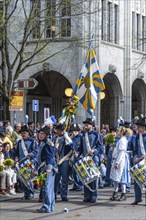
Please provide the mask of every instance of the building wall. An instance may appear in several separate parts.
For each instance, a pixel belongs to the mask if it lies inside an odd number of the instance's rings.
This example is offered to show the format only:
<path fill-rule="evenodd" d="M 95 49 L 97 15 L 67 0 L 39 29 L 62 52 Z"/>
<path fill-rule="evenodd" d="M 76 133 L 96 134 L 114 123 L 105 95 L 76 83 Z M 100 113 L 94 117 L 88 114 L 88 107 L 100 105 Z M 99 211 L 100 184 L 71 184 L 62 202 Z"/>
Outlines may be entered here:
<path fill-rule="evenodd" d="M 21 74 L 20 79 L 26 79 L 31 77 L 38 73 L 43 73 L 44 68 L 48 68 L 48 71 L 52 71 L 60 73 L 66 78 L 73 87 L 85 60 L 87 49 L 93 33 L 94 34 L 93 41 L 93 45 L 95 49 L 100 70 L 104 77 L 106 77 L 108 73 L 113 73 L 115 81 L 114 81 L 112 86 L 116 89 L 113 97 L 109 97 L 114 100 L 112 103 L 112 108 L 111 112 L 117 111 L 116 116 L 112 116 L 113 118 L 111 124 L 116 123 L 118 114 L 120 114 L 127 120 L 131 120 L 132 114 L 132 86 L 135 80 L 140 78 L 146 88 L 146 64 L 143 62 L 140 66 L 138 65 L 142 60 L 146 53 L 132 49 L 132 10 L 145 16 L 146 16 L 146 2 L 142 0 L 140 1 L 131 1 L 127 0 L 123 1 L 118 0 L 108 1 L 112 3 L 112 8 L 115 4 L 119 5 L 118 26 L 118 44 L 101 39 L 101 0 L 95 0 L 91 1 L 89 0 L 83 4 L 79 11 L 80 13 L 85 11 L 90 13 L 84 13 L 73 19 L 72 24 L 72 36 L 82 38 L 79 47 L 77 43 L 73 43 L 68 49 L 70 43 L 69 39 L 58 40 L 55 42 L 50 44 L 46 47 L 41 55 L 36 57 L 36 61 L 39 61 L 41 57 L 47 54 L 50 55 L 64 48 L 68 48 L 50 59 L 49 60 L 31 67 L 25 70 L 23 74 Z M 81 105 L 80 106 L 78 116 L 79 122 L 83 121 L 87 114 Z M 96 123 L 100 125 L 100 102 L 98 100 L 96 112 Z M 29 42 L 29 47 L 26 48 L 26 56 L 31 53 L 32 48 L 35 44 L 35 40 Z M 26 103 L 26 93 L 24 104 L 25 107 L 23 112 L 18 113 L 18 119 L 22 121 L 25 115 Z M 20 33 L 15 40 L 15 45 L 18 46 L 18 41 L 21 41 Z M 141 112 L 146 115 L 146 107 L 143 107 L 144 112 Z M 21 19 L 21 13 L 17 16 Z M 15 18 L 15 25 L 17 25 L 17 21 Z M 143 103 L 146 102 L 145 98 L 144 96 Z M 113 26 L 111 29 L 111 36 L 112 34 Z M 114 82 L 119 86 L 114 86 Z M 46 42 L 45 38 L 42 42 Z M 12 55 L 15 51 L 11 51 Z M 116 98 L 116 93 L 118 94 Z"/>

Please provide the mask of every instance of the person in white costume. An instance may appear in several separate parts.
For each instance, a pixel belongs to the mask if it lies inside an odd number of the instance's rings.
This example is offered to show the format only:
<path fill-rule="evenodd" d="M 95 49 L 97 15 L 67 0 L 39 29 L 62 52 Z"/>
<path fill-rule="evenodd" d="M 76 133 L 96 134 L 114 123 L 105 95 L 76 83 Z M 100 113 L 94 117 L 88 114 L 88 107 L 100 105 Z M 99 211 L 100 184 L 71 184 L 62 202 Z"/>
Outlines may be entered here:
<path fill-rule="evenodd" d="M 126 184 L 129 183 L 130 179 L 129 178 L 129 164 L 127 152 L 128 141 L 126 136 L 128 132 L 129 128 L 126 128 L 122 126 L 118 128 L 117 133 L 120 137 L 120 138 L 115 147 L 112 156 L 112 165 L 110 175 L 110 177 L 113 181 L 114 185 L 114 189 L 112 197 L 109 199 L 113 201 L 116 200 L 121 201 L 126 200 Z M 122 192 L 121 196 L 119 198 L 118 195 L 118 191 L 119 183 L 121 184 Z"/>

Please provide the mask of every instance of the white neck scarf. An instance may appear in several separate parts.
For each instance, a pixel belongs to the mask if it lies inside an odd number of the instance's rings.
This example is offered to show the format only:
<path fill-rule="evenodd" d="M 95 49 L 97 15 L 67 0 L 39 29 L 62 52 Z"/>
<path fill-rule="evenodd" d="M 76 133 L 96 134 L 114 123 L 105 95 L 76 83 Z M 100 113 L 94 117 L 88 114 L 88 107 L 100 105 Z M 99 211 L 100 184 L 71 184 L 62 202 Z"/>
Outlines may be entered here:
<path fill-rule="evenodd" d="M 22 138 L 21 143 L 22 149 L 25 156 L 25 158 L 28 154 L 28 151 L 27 150 L 23 139 Z"/>
<path fill-rule="evenodd" d="M 89 149 L 90 151 L 91 149 L 89 141 L 88 132 L 86 132 L 85 135 L 85 141 L 87 150 L 89 153 Z"/>
<path fill-rule="evenodd" d="M 143 137 L 141 133 L 139 135 L 140 147 L 142 155 L 145 155 L 146 153 L 144 148 Z"/>

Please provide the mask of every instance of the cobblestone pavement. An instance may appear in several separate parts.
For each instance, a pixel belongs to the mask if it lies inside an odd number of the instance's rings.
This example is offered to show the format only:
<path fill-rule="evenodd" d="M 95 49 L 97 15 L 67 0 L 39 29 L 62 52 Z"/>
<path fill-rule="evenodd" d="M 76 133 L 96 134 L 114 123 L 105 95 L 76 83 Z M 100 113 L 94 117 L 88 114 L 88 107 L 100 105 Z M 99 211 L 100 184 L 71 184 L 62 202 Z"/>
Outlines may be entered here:
<path fill-rule="evenodd" d="M 29 201 L 19 199 L 23 196 L 22 192 L 14 196 L 1 196 L 0 199 L 1 202 L 0 205 L 1 210 L 0 215 L 0 220 L 40 220 L 49 220 L 47 219 L 53 220 L 53 219 L 57 220 L 74 219 L 101 220 L 146 220 L 146 215 L 145 198 L 143 194 L 143 202 L 136 206 L 130 205 L 134 200 L 134 193 L 132 188 L 130 193 L 127 193 L 127 200 L 122 202 L 114 201 L 110 201 L 109 199 L 112 193 L 113 188 L 104 188 L 99 190 L 99 196 L 96 204 L 86 203 L 83 202 L 83 192 L 69 192 L 68 196 L 69 200 L 68 202 L 62 202 L 58 194 L 58 199 L 55 207 L 55 211 L 51 213 L 37 213 L 36 210 L 41 207 L 41 203 L 38 203 L 38 192 L 35 193 L 34 199 Z M 64 208 L 68 208 L 68 212 L 64 212 Z"/>

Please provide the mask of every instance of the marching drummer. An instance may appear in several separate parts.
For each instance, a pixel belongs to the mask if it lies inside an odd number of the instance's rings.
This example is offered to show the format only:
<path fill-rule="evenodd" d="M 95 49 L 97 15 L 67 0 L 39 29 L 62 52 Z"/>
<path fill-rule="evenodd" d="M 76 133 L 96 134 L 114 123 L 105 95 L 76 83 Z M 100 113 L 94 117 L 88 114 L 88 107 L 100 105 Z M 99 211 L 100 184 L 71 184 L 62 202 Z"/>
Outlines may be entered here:
<path fill-rule="evenodd" d="M 83 135 L 83 140 L 81 146 L 81 151 L 80 153 L 84 156 L 91 155 L 93 160 L 96 165 L 96 167 L 99 167 L 100 165 L 100 160 L 102 153 L 103 155 L 104 149 L 102 137 L 99 133 L 93 130 L 94 125 L 94 121 L 93 118 L 87 118 L 85 119 L 87 120 L 83 121 L 85 133 Z M 95 180 L 89 184 L 90 188 L 95 192 L 91 192 L 85 185 L 84 188 L 84 200 L 82 201 L 87 202 L 96 203 L 97 197 L 97 189 L 98 183 L 97 185 L 97 180 Z"/>
<path fill-rule="evenodd" d="M 70 127 L 70 133 L 72 133 L 73 149 L 74 149 L 72 159 L 73 165 L 80 159 L 80 157 L 79 153 L 81 145 L 82 137 L 83 136 L 80 132 L 80 128 L 78 124 L 72 124 Z M 69 190 L 72 191 L 81 191 L 83 187 L 83 185 L 79 178 L 79 177 L 74 168 L 73 166 L 72 168 L 72 170 L 74 182 L 73 187 L 73 188 Z"/>
<path fill-rule="evenodd" d="M 62 201 L 68 201 L 67 195 L 68 191 L 69 170 L 69 158 L 72 154 L 73 147 L 71 138 L 70 138 L 68 134 L 65 130 L 65 125 L 63 124 L 58 124 L 55 129 L 57 134 L 57 136 L 55 141 L 55 145 L 58 146 L 58 151 L 56 157 L 57 157 L 58 171 L 55 178 L 55 196 L 57 200 L 57 196 L 59 188 L 59 183 L 60 185 L 60 189 L 60 194 Z M 62 181 L 61 184 L 60 183 L 60 180 Z M 62 180 L 61 179 L 62 177 Z"/>
<path fill-rule="evenodd" d="M 41 157 L 42 150 L 44 146 L 45 146 L 47 141 L 47 137 L 50 133 L 50 130 L 48 126 L 46 126 L 42 127 L 39 131 L 38 136 L 38 153 L 36 159 L 37 157 L 37 159 L 38 166 L 41 166 L 42 162 Z M 43 202 L 43 197 L 44 199 L 43 194 L 43 190 L 41 187 L 39 195 L 39 202 Z M 39 173 L 42 172 L 43 172 L 44 166 L 39 169 Z M 37 170 L 37 167 L 36 168 Z"/>
<path fill-rule="evenodd" d="M 46 163 L 46 168 L 45 173 L 46 171 L 47 177 L 45 183 L 44 198 L 43 204 L 41 208 L 36 210 L 39 212 L 42 213 L 49 213 L 54 211 L 55 209 L 55 201 L 54 186 L 56 171 L 56 164 L 55 155 L 58 150 L 58 145 L 54 146 L 53 141 L 52 143 L 51 139 L 48 139 L 46 143 L 42 149 L 41 154 L 41 161 Z M 47 128 L 43 129 L 42 128 L 40 132 L 48 133 Z"/>
<path fill-rule="evenodd" d="M 18 141 L 18 142 L 15 154 L 15 162 L 17 162 L 22 163 L 28 159 L 32 160 L 37 157 L 36 156 L 38 151 L 37 150 L 37 145 L 36 141 L 32 138 L 29 137 L 29 130 L 27 125 L 25 125 L 21 127 L 21 133 L 22 139 Z M 34 184 L 30 184 L 30 189 L 27 188 L 24 183 L 21 182 L 22 188 L 23 193 L 24 191 L 24 197 L 21 199 L 25 199 L 29 200 L 34 198 L 33 185 Z"/>
<path fill-rule="evenodd" d="M 143 117 L 135 123 L 138 127 L 138 133 L 135 138 L 135 141 L 133 143 L 133 149 L 134 163 L 136 164 L 141 161 L 141 160 L 146 159 L 146 130 L 145 132 L 146 126 L 146 117 Z M 142 194 L 140 186 L 138 185 L 136 181 L 134 181 L 135 200 L 131 205 L 136 205 L 141 202 L 142 202 Z"/>

